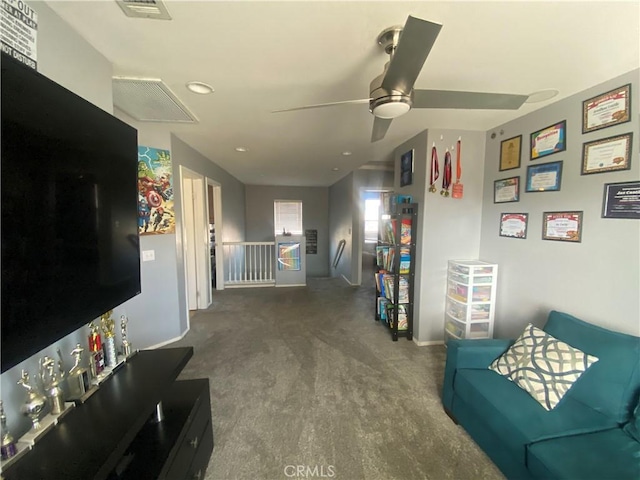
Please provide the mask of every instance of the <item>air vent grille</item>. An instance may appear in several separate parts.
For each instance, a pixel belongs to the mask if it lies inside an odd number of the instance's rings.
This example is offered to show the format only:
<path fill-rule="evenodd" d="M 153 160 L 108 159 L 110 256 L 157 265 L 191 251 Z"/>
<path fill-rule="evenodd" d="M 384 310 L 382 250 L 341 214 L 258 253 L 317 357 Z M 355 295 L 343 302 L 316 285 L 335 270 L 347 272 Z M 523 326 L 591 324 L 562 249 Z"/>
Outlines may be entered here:
<path fill-rule="evenodd" d="M 171 17 L 165 5 L 159 0 L 116 0 L 116 2 L 127 16 L 131 17 L 140 18 L 171 20 Z"/>
<path fill-rule="evenodd" d="M 150 122 L 193 123 L 198 121 L 194 114 L 182 103 L 160 79 L 151 79 L 120 77 L 112 77 L 114 106 L 127 114 L 136 120 Z"/>

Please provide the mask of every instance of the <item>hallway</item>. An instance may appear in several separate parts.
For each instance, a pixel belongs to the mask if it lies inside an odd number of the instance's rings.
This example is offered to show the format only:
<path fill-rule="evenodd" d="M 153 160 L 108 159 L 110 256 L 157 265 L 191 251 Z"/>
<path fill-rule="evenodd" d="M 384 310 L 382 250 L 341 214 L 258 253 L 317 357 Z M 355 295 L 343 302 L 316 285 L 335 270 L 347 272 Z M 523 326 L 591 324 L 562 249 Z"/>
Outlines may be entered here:
<path fill-rule="evenodd" d="M 215 447 L 206 479 L 290 479 L 291 465 L 331 472 L 336 479 L 499 479 L 501 474 L 466 434 L 443 413 L 440 400 L 445 354 L 444 346 L 420 347 L 404 339 L 394 342 L 382 326 L 373 320 L 374 300 L 371 256 L 364 255 L 363 287 L 350 287 L 340 278 L 308 278 L 308 287 L 235 289 L 216 292 L 212 308 L 199 312 L 191 319 L 191 329 L 182 340 L 169 346 L 194 345 L 195 354 L 180 378 L 208 377 L 210 381 Z"/>

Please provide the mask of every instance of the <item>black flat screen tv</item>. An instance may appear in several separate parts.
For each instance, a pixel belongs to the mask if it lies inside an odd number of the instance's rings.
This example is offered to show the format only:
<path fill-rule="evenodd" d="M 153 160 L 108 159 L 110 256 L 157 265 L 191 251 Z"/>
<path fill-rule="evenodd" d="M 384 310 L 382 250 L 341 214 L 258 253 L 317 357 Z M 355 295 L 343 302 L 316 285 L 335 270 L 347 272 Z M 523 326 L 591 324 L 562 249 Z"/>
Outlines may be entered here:
<path fill-rule="evenodd" d="M 141 292 L 137 214 L 137 130 L 30 68 L 2 53 L 1 72 L 1 272 L 1 366 L 3 372 Z"/>

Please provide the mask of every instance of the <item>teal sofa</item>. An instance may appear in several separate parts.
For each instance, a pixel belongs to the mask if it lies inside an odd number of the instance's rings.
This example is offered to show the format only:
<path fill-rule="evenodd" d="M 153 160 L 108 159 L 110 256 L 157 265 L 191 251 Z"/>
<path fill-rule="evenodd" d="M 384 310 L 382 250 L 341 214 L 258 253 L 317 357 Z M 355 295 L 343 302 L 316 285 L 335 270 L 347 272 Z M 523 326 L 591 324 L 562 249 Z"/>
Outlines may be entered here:
<path fill-rule="evenodd" d="M 543 331 L 599 359 L 573 385 L 555 408 L 548 412 L 530 395 L 508 379 L 488 368 L 491 363 L 512 345 L 514 341 L 497 339 L 475 340 L 450 340 L 447 344 L 447 355 L 442 400 L 445 411 L 455 422 L 460 424 L 509 479 L 556 479 L 605 480 L 640 479 L 640 338 L 612 331 L 587 323 L 568 314 L 551 311 Z"/>

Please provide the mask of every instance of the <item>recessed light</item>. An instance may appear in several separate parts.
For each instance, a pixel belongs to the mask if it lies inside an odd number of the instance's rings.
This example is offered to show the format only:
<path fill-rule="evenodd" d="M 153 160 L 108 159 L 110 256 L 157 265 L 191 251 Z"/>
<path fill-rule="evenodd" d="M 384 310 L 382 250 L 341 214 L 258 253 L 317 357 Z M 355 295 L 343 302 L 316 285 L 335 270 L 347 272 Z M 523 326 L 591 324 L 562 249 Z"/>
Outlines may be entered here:
<path fill-rule="evenodd" d="M 240 146 L 235 148 L 235 151 L 240 152 L 246 152 L 249 150 L 245 147 Z"/>
<path fill-rule="evenodd" d="M 339 171 L 339 168 L 335 167 L 331 169 L 333 170 L 331 171 Z"/>
<path fill-rule="evenodd" d="M 549 100 L 553 98 L 559 94 L 559 91 L 555 89 L 547 89 L 545 90 L 541 90 L 530 94 L 525 102 L 526 103 L 537 103 Z"/>
<path fill-rule="evenodd" d="M 351 156 L 352 154 L 352 152 L 350 151 L 343 151 L 342 154 L 344 156 Z"/>
<path fill-rule="evenodd" d="M 186 87 L 192 92 L 198 94 L 204 95 L 214 93 L 214 88 L 207 84 L 202 82 L 196 81 L 191 81 L 186 83 Z"/>

